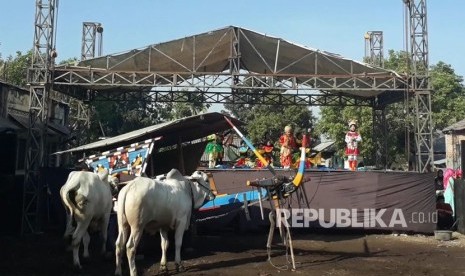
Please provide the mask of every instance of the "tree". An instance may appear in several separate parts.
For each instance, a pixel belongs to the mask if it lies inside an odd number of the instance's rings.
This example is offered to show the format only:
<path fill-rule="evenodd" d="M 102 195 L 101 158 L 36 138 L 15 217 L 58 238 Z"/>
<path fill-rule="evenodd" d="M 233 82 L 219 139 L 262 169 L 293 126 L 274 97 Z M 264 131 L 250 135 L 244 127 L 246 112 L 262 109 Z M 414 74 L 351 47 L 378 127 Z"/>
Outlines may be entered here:
<path fill-rule="evenodd" d="M 207 111 L 211 104 L 204 104 L 203 101 L 205 100 L 201 94 L 196 92 L 190 91 L 184 91 L 182 92 L 178 92 L 182 94 L 177 98 L 183 98 L 187 101 L 185 102 L 168 103 L 167 105 L 171 111 L 171 119 L 178 119 L 199 114 L 199 113 Z"/>
<path fill-rule="evenodd" d="M 7 59 L 2 61 L 2 64 L 0 64 L 0 78 L 2 78 L 7 82 L 21 87 L 25 87 L 27 83 L 27 70 L 31 65 L 32 55 L 32 51 L 27 52 L 27 53 L 23 55 L 21 51 L 17 51 L 15 57 L 10 55 Z"/>
<path fill-rule="evenodd" d="M 431 100 L 433 125 L 439 130 L 465 117 L 465 91 L 462 83 L 463 79 L 461 76 L 457 76 L 451 66 L 441 61 L 430 67 L 430 78 L 432 90 L 432 96 Z M 330 138 L 335 140 L 340 154 L 344 145 L 341 130 L 341 120 L 347 120 L 348 116 L 356 116 L 356 118 L 368 124 L 369 128 L 361 130 L 364 139 L 361 147 L 364 157 L 374 156 L 374 151 L 372 143 L 372 115 L 370 107 L 366 112 L 355 114 L 352 107 L 322 107 L 322 117 L 318 124 L 319 130 Z M 405 106 L 405 102 L 399 102 L 387 106 L 385 111 L 388 134 L 387 141 L 388 152 L 387 160 L 388 168 L 393 163 L 401 163 L 401 160 L 405 160 L 406 136 L 411 135 L 414 116 L 407 116 L 409 107 Z M 389 55 L 384 63 L 386 69 L 390 69 L 400 73 L 408 72 L 408 54 L 403 51 L 396 52 L 393 50 L 389 50 Z M 414 105 L 411 100 L 409 105 Z"/>
<path fill-rule="evenodd" d="M 331 139 L 335 141 L 338 155 L 344 156 L 345 143 L 344 138 L 345 134 L 348 130 L 348 120 L 357 118 L 359 125 L 358 129 L 361 134 L 363 139 L 360 149 L 365 165 L 374 164 L 375 148 L 373 141 L 373 111 L 371 107 L 333 106 L 321 107 L 321 118 L 318 122 L 317 129 Z M 392 104 L 386 107 L 385 111 L 387 128 L 388 132 L 387 143 L 388 150 L 387 159 L 388 166 L 397 160 L 399 155 L 404 155 L 405 147 L 404 139 L 405 135 L 405 125 L 404 102 Z M 390 50 L 388 57 L 384 62 L 386 69 L 390 69 L 402 73 L 407 71 L 407 66 L 408 54 L 402 51 L 398 52 Z"/>
<path fill-rule="evenodd" d="M 283 92 L 277 91 L 262 90 L 258 88 L 253 90 L 245 89 L 239 89 L 234 92 L 233 97 L 235 97 L 235 103 L 228 103 L 224 104 L 225 112 L 230 114 L 246 123 L 245 130 L 248 137 L 255 143 L 270 141 L 276 144 L 286 125 L 291 125 L 296 133 L 305 131 L 313 125 L 316 120 L 311 111 L 308 107 L 298 106 L 282 106 L 274 104 L 264 103 L 259 105 L 253 104 L 264 94 L 278 94 Z"/>
<path fill-rule="evenodd" d="M 183 93 L 185 97 L 189 97 L 193 100 L 188 103 L 155 103 L 149 100 L 142 99 L 134 99 L 130 101 L 104 101 L 98 98 L 93 103 L 95 114 L 91 128 L 91 140 L 94 140 L 103 135 L 108 136 L 114 136 L 148 126 L 172 120 L 194 115 L 206 110 L 209 106 L 204 104 L 199 93 L 185 91 L 177 93 Z"/>
<path fill-rule="evenodd" d="M 432 92 L 432 116 L 435 128 L 440 130 L 456 122 L 465 118 L 465 91 L 462 83 L 464 77 L 456 75 L 454 70 L 450 65 L 441 61 L 432 66 L 430 72 Z"/>
<path fill-rule="evenodd" d="M 318 132 L 323 134 L 328 138 L 335 141 L 335 146 L 337 149 L 337 154 L 340 156 L 344 156 L 344 150 L 346 145 L 344 139 L 345 135 L 349 129 L 348 122 L 353 119 L 356 119 L 358 123 L 358 132 L 362 135 L 361 152 L 360 154 L 364 159 L 365 164 L 373 162 L 373 151 L 374 149 L 371 137 L 372 131 L 372 112 L 370 107 L 358 107 L 350 106 L 342 108 L 338 107 L 330 107 L 325 107 L 321 108 L 321 118 L 318 122 L 316 127 Z"/>

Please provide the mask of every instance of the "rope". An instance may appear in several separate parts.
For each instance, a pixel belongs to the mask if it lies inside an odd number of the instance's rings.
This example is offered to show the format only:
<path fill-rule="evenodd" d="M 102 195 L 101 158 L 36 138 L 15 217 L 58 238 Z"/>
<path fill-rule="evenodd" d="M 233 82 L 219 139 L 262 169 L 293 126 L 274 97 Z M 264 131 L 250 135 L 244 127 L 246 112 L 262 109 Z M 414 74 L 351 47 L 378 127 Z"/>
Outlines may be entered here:
<path fill-rule="evenodd" d="M 274 219 L 273 212 L 270 212 L 269 216 L 270 222 L 270 230 L 268 238 L 267 250 L 268 260 L 271 266 L 279 270 L 289 270 L 289 264 L 292 264 L 292 260 L 289 259 L 289 254 L 291 249 L 290 247 L 291 239 L 290 228 L 286 226 L 283 226 L 279 229 L 283 229 L 284 232 L 281 237 L 285 246 L 285 258 L 287 262 L 288 264 L 283 265 L 280 266 L 273 263 L 271 259 L 271 243 L 273 239 L 274 231 L 274 229 L 276 225 L 276 223 Z M 302 264 L 299 262 L 297 263 L 293 263 L 296 264 Z"/>
<path fill-rule="evenodd" d="M 238 212 L 238 211 L 243 208 L 242 207 L 238 208 L 226 213 L 214 216 L 211 216 L 200 219 L 196 219 L 196 222 L 201 222 L 210 220 L 215 219 L 221 218 L 229 215 L 229 214 Z"/>

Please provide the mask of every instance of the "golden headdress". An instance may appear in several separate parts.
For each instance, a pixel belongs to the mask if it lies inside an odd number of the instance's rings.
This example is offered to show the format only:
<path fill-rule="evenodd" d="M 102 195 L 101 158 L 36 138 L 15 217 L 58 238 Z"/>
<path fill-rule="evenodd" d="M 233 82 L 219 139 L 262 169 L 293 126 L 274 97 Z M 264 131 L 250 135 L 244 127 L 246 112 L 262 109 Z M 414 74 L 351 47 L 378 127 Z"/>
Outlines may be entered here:
<path fill-rule="evenodd" d="M 357 120 L 353 119 L 351 119 L 348 124 L 349 126 L 349 127 L 353 125 L 357 126 Z"/>

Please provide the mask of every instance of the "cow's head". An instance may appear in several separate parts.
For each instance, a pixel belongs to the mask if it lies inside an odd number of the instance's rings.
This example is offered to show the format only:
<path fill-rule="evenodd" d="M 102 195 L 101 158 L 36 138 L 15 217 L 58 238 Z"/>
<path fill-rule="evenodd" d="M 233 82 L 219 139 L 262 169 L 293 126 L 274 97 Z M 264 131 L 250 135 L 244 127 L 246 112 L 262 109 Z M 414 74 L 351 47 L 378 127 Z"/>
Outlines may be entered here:
<path fill-rule="evenodd" d="M 192 184 L 195 186 L 195 192 L 198 196 L 200 200 L 193 199 L 195 200 L 195 204 L 194 208 L 200 208 L 203 204 L 205 201 L 209 201 L 215 199 L 215 195 L 210 187 L 209 183 L 209 179 L 207 174 L 203 172 L 198 171 L 194 171 L 190 177 L 188 177 L 191 181 L 195 183 L 196 184 Z"/>

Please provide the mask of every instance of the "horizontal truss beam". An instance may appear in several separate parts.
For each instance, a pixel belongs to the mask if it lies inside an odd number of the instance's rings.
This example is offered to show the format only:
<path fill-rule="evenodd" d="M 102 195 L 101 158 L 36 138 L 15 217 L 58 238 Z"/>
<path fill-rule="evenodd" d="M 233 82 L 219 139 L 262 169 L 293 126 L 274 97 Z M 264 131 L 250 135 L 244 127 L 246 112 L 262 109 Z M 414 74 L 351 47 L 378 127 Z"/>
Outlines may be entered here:
<path fill-rule="evenodd" d="M 264 90 L 314 90 L 337 91 L 374 91 L 383 92 L 388 90 L 393 91 L 404 91 L 408 85 L 408 79 L 391 74 L 379 75 L 324 75 L 250 74 L 206 73 L 146 72 L 119 72 L 96 69 L 68 69 L 64 70 L 56 69 L 54 76 L 54 84 L 60 86 L 71 86 L 83 90 L 91 89 L 96 90 L 107 89 L 112 87 L 132 89 L 158 87 L 194 88 L 202 90 L 213 88 L 248 89 L 257 88 Z M 64 88 L 58 88 L 59 92 Z"/>
<path fill-rule="evenodd" d="M 183 91 L 151 91 L 149 92 L 129 92 L 107 93 L 101 93 L 88 100 L 97 101 L 143 101 L 163 103 L 174 102 L 186 103 L 199 102 L 210 104 L 219 104 L 223 103 L 236 104 L 249 104 L 253 105 L 258 104 L 262 105 L 305 106 L 373 106 L 373 99 L 342 95 L 324 94 L 280 94 L 254 93 L 213 92 L 205 92 L 197 91 L 190 93 Z"/>

